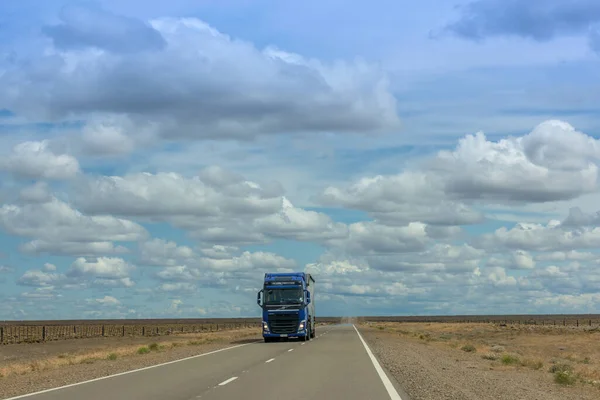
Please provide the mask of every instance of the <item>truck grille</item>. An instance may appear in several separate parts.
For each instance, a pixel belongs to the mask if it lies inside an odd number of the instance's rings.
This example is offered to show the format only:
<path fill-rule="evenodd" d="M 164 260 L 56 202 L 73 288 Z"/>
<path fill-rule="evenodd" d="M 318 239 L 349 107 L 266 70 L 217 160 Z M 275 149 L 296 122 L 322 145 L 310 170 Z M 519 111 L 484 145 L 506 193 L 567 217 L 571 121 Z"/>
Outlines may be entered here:
<path fill-rule="evenodd" d="M 271 332 L 277 334 L 285 334 L 296 333 L 299 324 L 298 317 L 298 313 L 290 314 L 281 314 L 269 314 L 269 323 Z"/>

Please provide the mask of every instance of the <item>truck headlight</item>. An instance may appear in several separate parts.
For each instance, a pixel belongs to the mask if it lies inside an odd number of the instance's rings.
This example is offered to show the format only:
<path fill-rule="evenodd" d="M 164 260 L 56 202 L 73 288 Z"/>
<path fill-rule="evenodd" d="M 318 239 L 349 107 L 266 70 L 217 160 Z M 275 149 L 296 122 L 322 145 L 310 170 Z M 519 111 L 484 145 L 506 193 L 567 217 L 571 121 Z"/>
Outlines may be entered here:
<path fill-rule="evenodd" d="M 263 330 L 267 331 L 269 330 L 268 325 L 265 321 L 262 322 L 263 328 Z"/>
<path fill-rule="evenodd" d="M 298 330 L 304 330 L 305 326 L 305 321 L 301 321 L 299 325 Z"/>

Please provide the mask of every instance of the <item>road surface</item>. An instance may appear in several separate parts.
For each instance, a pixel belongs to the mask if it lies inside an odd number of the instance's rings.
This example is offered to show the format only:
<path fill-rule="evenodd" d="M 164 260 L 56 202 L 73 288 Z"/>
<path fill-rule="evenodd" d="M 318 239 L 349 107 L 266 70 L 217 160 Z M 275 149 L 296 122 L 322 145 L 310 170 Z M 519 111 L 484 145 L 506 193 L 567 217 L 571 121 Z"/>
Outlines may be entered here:
<path fill-rule="evenodd" d="M 295 400 L 339 398 L 353 400 L 408 400 L 408 398 L 381 367 L 360 335 L 353 325 L 323 326 L 317 332 L 317 337 L 308 342 L 293 341 L 270 343 L 258 342 L 236 346 L 199 356 L 42 392 L 11 398 L 37 400 L 104 400 L 108 399 L 181 400 L 225 400 L 236 399 L 253 400 L 278 399 Z"/>

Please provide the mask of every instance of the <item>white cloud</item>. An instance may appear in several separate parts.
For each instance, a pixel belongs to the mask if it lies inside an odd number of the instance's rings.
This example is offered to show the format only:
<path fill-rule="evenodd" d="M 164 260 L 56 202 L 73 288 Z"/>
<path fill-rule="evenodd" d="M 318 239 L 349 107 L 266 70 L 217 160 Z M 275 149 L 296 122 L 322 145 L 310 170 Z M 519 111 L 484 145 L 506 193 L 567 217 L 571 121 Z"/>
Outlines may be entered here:
<path fill-rule="evenodd" d="M 513 264 L 516 269 L 531 269 L 535 268 L 536 263 L 533 258 L 528 252 L 522 250 L 518 250 L 512 253 L 512 258 Z"/>
<path fill-rule="evenodd" d="M 397 128 L 396 100 L 389 90 L 386 75 L 379 67 L 362 62 L 345 62 L 325 63 L 270 47 L 262 50 L 247 42 L 227 36 L 195 18 L 163 18 L 150 21 L 152 33 L 163 40 L 164 45 L 140 52 L 123 45 L 141 45 L 139 30 L 118 41 L 107 37 L 113 29 L 123 29 L 118 17 L 101 10 L 84 7 L 86 19 L 106 25 L 104 38 L 99 32 L 81 31 L 84 24 L 76 18 L 64 18 L 60 27 L 48 27 L 44 32 L 53 38 L 55 47 L 49 49 L 40 57 L 8 65 L 0 79 L 0 86 L 5 87 L 0 100 L 19 114 L 55 117 L 101 112 L 114 115 L 129 115 L 137 126 L 157 125 L 161 136 L 171 138 L 248 138 L 261 134 L 287 134 L 291 132 L 381 132 Z M 46 65 L 43 73 L 35 65 Z"/>
<path fill-rule="evenodd" d="M 228 259 L 209 259 L 207 258 L 200 261 L 200 264 L 204 267 L 219 271 L 237 271 L 249 269 L 254 270 L 258 269 L 265 272 L 280 269 L 292 268 L 296 266 L 295 261 L 283 257 L 269 252 L 253 252 L 245 251 L 239 256 Z"/>
<path fill-rule="evenodd" d="M 577 131 L 566 122 L 550 120 L 537 125 L 529 134 L 519 137 L 512 137 L 495 142 L 489 141 L 482 132 L 464 137 L 453 151 L 442 151 L 396 175 L 366 177 L 344 188 L 329 186 L 317 197 L 323 204 L 343 206 L 367 211 L 375 218 L 385 224 L 404 224 L 408 222 L 422 222 L 430 224 L 453 225 L 471 224 L 483 222 L 482 214 L 474 206 L 504 204 L 513 205 L 571 200 L 583 195 L 598 191 L 598 163 L 600 159 L 600 141 Z"/>
<path fill-rule="evenodd" d="M 475 224 L 483 221 L 483 215 L 462 203 L 445 198 L 442 181 L 434 175 L 421 171 L 406 171 L 397 175 L 389 176 L 378 175 L 374 177 L 364 177 L 346 188 L 327 187 L 318 198 L 324 205 L 337 205 L 367 211 L 378 221 L 383 224 L 397 224 L 402 225 L 408 222 L 422 222 L 431 224 L 448 225 Z"/>
<path fill-rule="evenodd" d="M 190 248 L 186 246 L 179 246 L 174 242 L 156 238 L 140 243 L 139 247 L 140 255 L 140 262 L 147 265 L 168 266 L 175 266 L 181 262 L 185 263 L 188 260 L 193 260 L 196 256 L 195 252 Z"/>
<path fill-rule="evenodd" d="M 159 286 L 158 289 L 160 292 L 173 293 L 194 293 L 198 290 L 195 284 L 184 282 L 177 282 L 175 283 L 164 283 Z"/>
<path fill-rule="evenodd" d="M 77 203 L 81 205 L 82 209 L 92 213 L 105 213 L 134 216 L 163 218 L 179 216 L 193 216 L 206 219 L 218 217 L 232 213 L 239 215 L 260 215 L 278 211 L 281 203 L 276 196 L 281 189 L 272 187 L 266 190 L 255 184 L 244 180 L 241 176 L 233 174 L 216 167 L 203 169 L 199 176 L 189 179 L 178 174 L 170 173 L 151 174 L 147 173 L 133 174 L 122 177 L 114 176 L 88 180 L 82 187 L 78 188 Z"/>
<path fill-rule="evenodd" d="M 20 192 L 20 199 L 25 202 L 38 203 L 43 203 L 50 202 L 52 199 L 47 182 L 39 181 L 34 184 L 30 186 L 23 188 Z"/>
<path fill-rule="evenodd" d="M 114 252 L 123 252 L 123 247 L 115 247 L 109 242 L 116 241 L 136 241 L 145 238 L 146 232 L 143 227 L 133 222 L 107 215 L 87 216 L 72 208 L 68 204 L 54 198 L 50 202 L 25 204 L 21 206 L 17 205 L 5 204 L 0 207 L 0 226 L 10 234 L 32 238 L 33 241 L 24 245 L 23 250 L 30 253 L 45 252 L 60 254 L 96 254 L 103 251 Z"/>
<path fill-rule="evenodd" d="M 22 177 L 40 179 L 46 179 L 61 180 L 74 178 L 80 171 L 79 163 L 74 157 L 66 154 L 54 154 L 49 147 L 49 142 L 45 140 L 40 142 L 29 141 L 21 143 L 14 147 L 13 152 L 0 162 L 0 168 Z"/>
<path fill-rule="evenodd" d="M 504 139 L 497 142 L 489 142 L 482 132 L 467 136 L 460 140 L 455 151 L 440 151 L 432 163 L 436 170 L 445 180 L 445 193 L 463 199 L 496 202 L 514 201 L 519 202 L 541 202 L 573 199 L 581 195 L 598 190 L 598 168 L 597 164 L 600 160 L 600 141 L 575 130 L 572 126 L 565 122 L 550 119 L 538 125 L 526 136 Z"/>
<path fill-rule="evenodd" d="M 100 257 L 93 260 L 80 257 L 74 261 L 67 273 L 67 276 L 72 277 L 82 277 L 86 276 L 103 279 L 114 279 L 127 278 L 134 267 L 121 258 L 113 257 Z"/>
<path fill-rule="evenodd" d="M 153 221 L 165 221 L 176 227 L 191 232 L 192 236 L 208 244 L 227 246 L 260 243 L 265 243 L 274 238 L 308 241 L 322 241 L 347 236 L 347 228 L 345 224 L 335 222 L 325 214 L 296 207 L 282 195 L 281 185 L 275 182 L 259 184 L 219 167 L 206 167 L 194 178 L 188 178 L 172 173 L 161 173 L 155 174 L 143 173 L 124 176 L 103 177 L 86 181 L 84 185 L 77 188 L 76 202 L 83 210 L 92 214 L 112 214 Z M 171 259 L 169 265 L 175 265 L 179 261 Z M 151 250 L 144 248 L 146 254 Z"/>
<path fill-rule="evenodd" d="M 491 251 L 499 251 L 503 248 L 532 251 L 568 251 L 580 249 L 590 249 L 600 247 L 600 228 L 587 228 L 571 229 L 561 226 L 560 221 L 549 221 L 546 225 L 538 224 L 534 224 L 520 223 L 509 229 L 503 227 L 496 230 L 492 233 L 483 234 L 474 240 L 474 244 L 478 245 Z"/>
<path fill-rule="evenodd" d="M 19 285 L 37 287 L 53 287 L 56 285 L 61 283 L 64 279 L 64 275 L 58 274 L 46 268 L 42 270 L 28 270 L 21 276 L 17 282 Z"/>
<path fill-rule="evenodd" d="M 589 252 L 581 252 L 572 250 L 567 252 L 559 251 L 551 252 L 539 254 L 535 256 L 535 260 L 542 261 L 560 261 L 573 260 L 586 261 L 598 259 L 600 258 L 600 255 Z"/>
<path fill-rule="evenodd" d="M 103 298 L 95 299 L 92 301 L 94 302 L 101 305 L 102 306 L 107 306 L 111 307 L 118 306 L 122 303 L 119 300 L 112 296 L 104 296 Z"/>
<path fill-rule="evenodd" d="M 129 153 L 134 150 L 134 142 L 132 138 L 127 135 L 127 132 L 136 129 L 130 120 L 124 117 L 111 116 L 107 116 L 103 118 L 94 118 L 85 125 L 81 134 L 81 139 L 83 150 L 91 155 L 100 156 L 117 155 Z"/>
<path fill-rule="evenodd" d="M 233 246 L 214 245 L 209 248 L 203 248 L 199 251 L 206 257 L 216 259 L 222 259 L 231 258 L 233 254 L 238 252 L 239 249 L 237 247 Z"/>
<path fill-rule="evenodd" d="M 33 240 L 20 246 L 19 250 L 25 253 L 38 255 L 46 253 L 56 255 L 89 256 L 112 255 L 129 253 L 129 249 L 121 245 L 116 246 L 111 242 L 76 242 Z"/>
<path fill-rule="evenodd" d="M 348 229 L 346 225 L 341 223 L 335 223 L 330 217 L 325 214 L 313 211 L 309 211 L 295 207 L 285 196 L 282 200 L 282 208 L 278 213 L 257 219 L 254 224 L 255 228 L 259 231 L 273 237 L 300 240 L 325 240 L 329 239 L 342 238 L 348 236 Z"/>
<path fill-rule="evenodd" d="M 349 225 L 349 236 L 346 238 L 329 240 L 327 243 L 331 248 L 351 254 L 356 255 L 370 255 L 390 253 L 400 253 L 424 250 L 431 241 L 427 234 L 426 225 L 418 222 L 412 223 L 406 226 L 397 227 L 382 225 L 372 222 L 359 222 Z"/>

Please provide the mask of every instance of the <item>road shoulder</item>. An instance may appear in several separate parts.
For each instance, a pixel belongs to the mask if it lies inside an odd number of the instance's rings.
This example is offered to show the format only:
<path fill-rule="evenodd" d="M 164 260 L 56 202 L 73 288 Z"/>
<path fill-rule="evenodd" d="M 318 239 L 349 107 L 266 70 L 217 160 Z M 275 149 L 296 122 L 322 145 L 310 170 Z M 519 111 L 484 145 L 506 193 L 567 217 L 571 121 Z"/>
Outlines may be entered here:
<path fill-rule="evenodd" d="M 381 363 L 413 400 L 512 400 L 516 399 L 531 400 L 595 400 L 599 396 L 581 388 L 572 387 L 566 388 L 555 385 L 551 378 L 536 371 L 521 370 L 513 371 L 491 369 L 488 363 L 481 359 L 481 355 L 470 354 L 454 349 L 446 349 L 405 338 L 391 332 L 382 332 L 375 329 L 359 326 L 360 332 L 377 358 Z"/>

